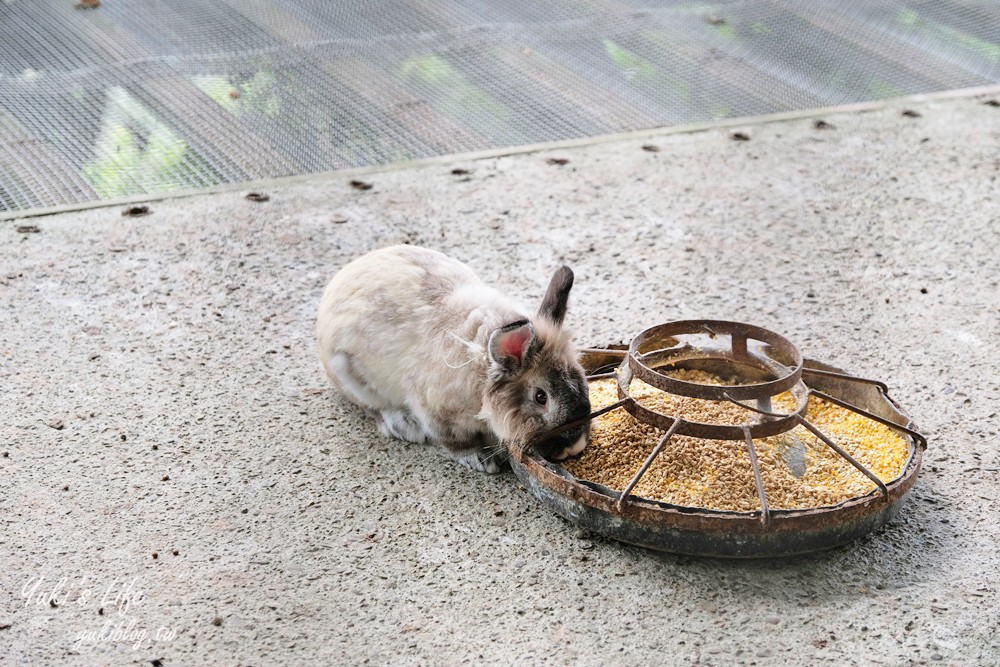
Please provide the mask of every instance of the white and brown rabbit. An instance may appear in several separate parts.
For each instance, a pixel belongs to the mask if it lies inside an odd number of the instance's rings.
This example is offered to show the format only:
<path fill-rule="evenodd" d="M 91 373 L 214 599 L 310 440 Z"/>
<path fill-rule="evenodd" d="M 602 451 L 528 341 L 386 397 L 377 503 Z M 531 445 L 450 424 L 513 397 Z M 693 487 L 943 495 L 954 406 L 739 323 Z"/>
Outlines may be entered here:
<path fill-rule="evenodd" d="M 433 441 L 442 444 L 455 460 L 472 469 L 495 473 L 506 456 L 507 443 L 524 446 L 545 432 L 589 413 L 588 387 L 569 334 L 562 326 L 574 274 L 567 266 L 557 270 L 534 317 L 509 298 L 480 281 L 468 266 L 439 252 L 412 246 L 395 246 L 371 252 L 347 264 L 327 285 L 320 303 L 317 324 L 319 355 L 329 378 L 342 393 L 378 420 L 383 433 L 413 442 Z M 542 456 L 556 461 L 580 453 L 587 444 L 589 422 L 535 445 Z"/>

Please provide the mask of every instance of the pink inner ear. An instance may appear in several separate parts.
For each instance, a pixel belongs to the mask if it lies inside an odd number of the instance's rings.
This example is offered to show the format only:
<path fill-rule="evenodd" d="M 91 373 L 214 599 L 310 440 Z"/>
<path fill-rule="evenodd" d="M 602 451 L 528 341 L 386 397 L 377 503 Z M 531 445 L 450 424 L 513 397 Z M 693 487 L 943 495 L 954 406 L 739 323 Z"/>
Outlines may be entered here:
<path fill-rule="evenodd" d="M 499 341 L 499 349 L 501 354 L 505 357 L 517 360 L 518 363 L 523 363 L 531 338 L 531 331 L 527 324 L 512 331 L 502 335 Z"/>

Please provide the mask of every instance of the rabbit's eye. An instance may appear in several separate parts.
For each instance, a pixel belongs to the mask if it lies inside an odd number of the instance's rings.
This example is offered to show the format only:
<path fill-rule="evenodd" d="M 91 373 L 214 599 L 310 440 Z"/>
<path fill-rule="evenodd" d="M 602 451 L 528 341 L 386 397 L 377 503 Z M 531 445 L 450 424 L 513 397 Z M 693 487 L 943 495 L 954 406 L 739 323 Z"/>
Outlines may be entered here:
<path fill-rule="evenodd" d="M 548 397 L 546 392 L 541 389 L 536 389 L 534 396 L 534 401 L 539 405 L 543 406 L 547 404 Z"/>

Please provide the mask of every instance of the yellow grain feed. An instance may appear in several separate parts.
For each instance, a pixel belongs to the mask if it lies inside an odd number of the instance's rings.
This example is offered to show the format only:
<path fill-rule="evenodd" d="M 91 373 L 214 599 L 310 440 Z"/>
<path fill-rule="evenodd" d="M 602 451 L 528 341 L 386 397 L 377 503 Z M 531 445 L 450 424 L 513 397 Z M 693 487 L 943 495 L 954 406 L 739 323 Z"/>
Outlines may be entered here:
<path fill-rule="evenodd" d="M 760 503 L 745 442 L 701 439 L 674 435 L 631 494 L 680 506 L 736 511 L 760 510 Z M 874 483 L 806 429 L 799 427 L 778 436 L 753 440 L 770 509 L 798 509 L 831 506 L 868 493 L 875 488 Z M 619 491 L 624 489 L 663 435 L 662 431 L 633 419 L 622 407 L 593 420 L 590 444 L 580 457 L 561 463 L 567 471 L 579 479 L 589 480 Z M 813 396 L 809 402 L 806 419 L 886 483 L 901 475 L 909 457 L 908 442 L 893 429 Z M 629 392 L 643 405 L 658 412 L 697 422 L 734 425 L 754 422 L 755 414 L 729 403 L 670 395 L 635 379 Z M 615 380 L 605 379 L 590 383 L 590 401 L 595 410 L 618 400 Z M 671 376 L 704 384 L 724 384 L 719 377 L 696 369 L 671 371 Z M 776 412 L 790 411 L 795 405 L 790 393 L 775 397 L 772 403 Z"/>

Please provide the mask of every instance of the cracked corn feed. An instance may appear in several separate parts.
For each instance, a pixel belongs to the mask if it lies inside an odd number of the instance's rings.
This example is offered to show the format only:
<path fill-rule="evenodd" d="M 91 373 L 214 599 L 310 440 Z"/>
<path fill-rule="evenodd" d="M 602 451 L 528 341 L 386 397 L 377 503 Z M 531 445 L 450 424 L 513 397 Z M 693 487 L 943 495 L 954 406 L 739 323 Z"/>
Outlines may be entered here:
<path fill-rule="evenodd" d="M 638 496 L 680 506 L 733 511 L 753 511 L 761 508 L 745 443 L 674 436 L 631 493 Z M 754 441 L 769 506 L 773 509 L 799 509 L 829 506 L 870 493 L 876 485 L 804 428 L 797 427 L 790 432 Z M 563 462 L 563 467 L 577 478 L 593 481 L 618 491 L 624 488 L 662 437 L 664 432 L 636 420 L 621 407 L 592 421 L 591 443 L 579 458 Z M 813 396 L 807 410 L 807 419 L 886 483 L 902 474 L 909 457 L 908 441 L 889 428 Z M 734 405 L 671 395 L 636 380 L 629 389 L 638 402 L 659 412 L 708 423 L 737 424 L 747 422 L 749 413 Z M 594 410 L 618 400 L 615 380 L 597 380 L 590 383 L 590 399 Z M 674 371 L 671 375 L 694 382 L 722 384 L 719 377 L 700 371 Z M 789 410 L 793 404 L 790 395 L 784 394 L 774 398 L 775 410 Z"/>

